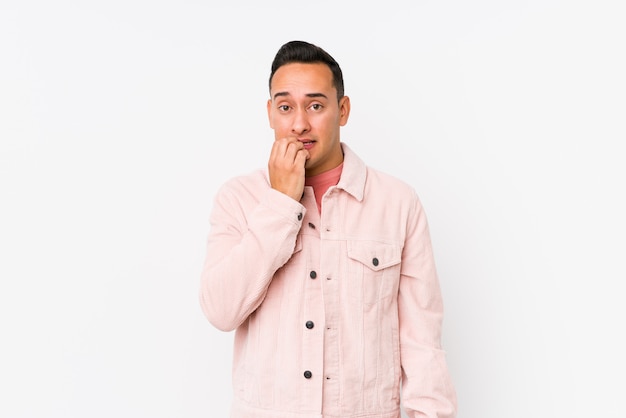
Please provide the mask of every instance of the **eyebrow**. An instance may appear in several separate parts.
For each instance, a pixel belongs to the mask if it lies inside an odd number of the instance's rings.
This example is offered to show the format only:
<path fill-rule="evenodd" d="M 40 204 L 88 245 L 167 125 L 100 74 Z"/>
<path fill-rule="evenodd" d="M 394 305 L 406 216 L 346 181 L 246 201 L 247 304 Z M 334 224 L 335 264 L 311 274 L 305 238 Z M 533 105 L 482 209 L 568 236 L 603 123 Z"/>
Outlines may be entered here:
<path fill-rule="evenodd" d="M 313 98 L 321 97 L 327 99 L 327 97 L 325 94 L 321 93 L 309 93 L 305 95 L 306 97 Z M 283 97 L 290 96 L 290 93 L 288 92 L 278 92 L 272 97 L 275 99 L 279 97 Z"/>

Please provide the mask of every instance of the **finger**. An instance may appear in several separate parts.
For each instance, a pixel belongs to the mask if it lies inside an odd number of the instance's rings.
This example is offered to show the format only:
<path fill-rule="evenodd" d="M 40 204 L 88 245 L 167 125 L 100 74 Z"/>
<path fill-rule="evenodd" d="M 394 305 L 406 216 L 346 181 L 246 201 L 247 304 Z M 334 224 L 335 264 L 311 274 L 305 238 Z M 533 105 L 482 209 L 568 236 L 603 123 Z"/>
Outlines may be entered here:
<path fill-rule="evenodd" d="M 272 151 L 276 157 L 284 157 L 287 153 L 290 145 L 295 142 L 299 142 L 294 138 L 282 138 L 274 141 Z"/>
<path fill-rule="evenodd" d="M 288 141 L 284 138 L 283 139 L 275 140 L 272 146 L 270 157 L 270 161 L 275 163 L 276 162 L 284 159 L 286 154 L 288 145 Z"/>
<path fill-rule="evenodd" d="M 285 159 L 290 162 L 294 162 L 296 160 L 296 156 L 298 155 L 300 151 L 304 150 L 304 144 L 299 141 L 295 140 L 291 141 L 289 141 L 284 156 L 285 154 Z"/>
<path fill-rule="evenodd" d="M 295 165 L 303 168 L 306 162 L 310 157 L 309 151 L 303 148 L 298 151 L 298 152 L 295 157 L 294 163 Z"/>

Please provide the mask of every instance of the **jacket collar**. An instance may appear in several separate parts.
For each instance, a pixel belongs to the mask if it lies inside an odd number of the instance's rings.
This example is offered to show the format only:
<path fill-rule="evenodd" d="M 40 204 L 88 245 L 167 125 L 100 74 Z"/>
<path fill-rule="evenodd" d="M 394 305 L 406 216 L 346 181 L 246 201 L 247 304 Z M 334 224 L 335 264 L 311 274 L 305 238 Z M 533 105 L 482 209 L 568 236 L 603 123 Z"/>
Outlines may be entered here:
<path fill-rule="evenodd" d="M 344 155 L 343 167 L 341 176 L 337 187 L 347 192 L 360 202 L 363 198 L 366 178 L 366 165 L 346 144 L 342 142 L 341 145 Z"/>

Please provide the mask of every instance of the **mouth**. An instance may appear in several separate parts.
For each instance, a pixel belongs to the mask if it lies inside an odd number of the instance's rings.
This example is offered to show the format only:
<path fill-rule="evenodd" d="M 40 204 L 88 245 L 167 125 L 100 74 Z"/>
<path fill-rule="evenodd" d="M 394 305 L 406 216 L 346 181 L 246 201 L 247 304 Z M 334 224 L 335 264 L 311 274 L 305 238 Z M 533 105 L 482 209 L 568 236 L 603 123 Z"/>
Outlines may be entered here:
<path fill-rule="evenodd" d="M 314 145 L 316 141 L 312 140 L 299 140 L 304 146 L 304 148 L 308 150 L 309 149 Z"/>

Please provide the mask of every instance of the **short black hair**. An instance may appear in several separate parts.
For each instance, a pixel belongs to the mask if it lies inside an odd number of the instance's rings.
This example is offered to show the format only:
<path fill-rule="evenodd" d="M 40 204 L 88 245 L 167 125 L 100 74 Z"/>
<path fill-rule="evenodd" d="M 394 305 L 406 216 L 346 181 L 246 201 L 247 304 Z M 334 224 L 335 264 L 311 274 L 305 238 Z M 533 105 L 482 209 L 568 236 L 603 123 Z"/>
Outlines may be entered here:
<path fill-rule="evenodd" d="M 338 101 L 344 96 L 344 84 L 342 71 L 338 63 L 331 55 L 321 48 L 308 42 L 294 40 L 286 43 L 279 49 L 271 65 L 271 73 L 269 79 L 269 86 L 271 91 L 271 84 L 274 74 L 281 66 L 292 63 L 319 63 L 326 64 L 332 72 L 333 78 L 333 86 L 336 88 Z"/>

